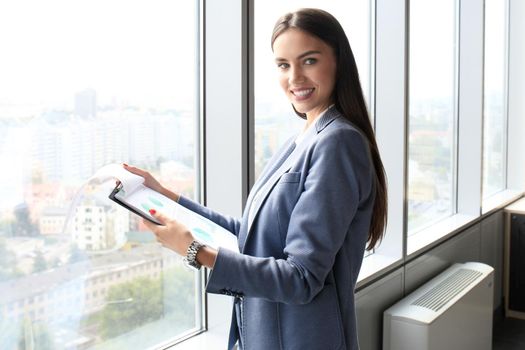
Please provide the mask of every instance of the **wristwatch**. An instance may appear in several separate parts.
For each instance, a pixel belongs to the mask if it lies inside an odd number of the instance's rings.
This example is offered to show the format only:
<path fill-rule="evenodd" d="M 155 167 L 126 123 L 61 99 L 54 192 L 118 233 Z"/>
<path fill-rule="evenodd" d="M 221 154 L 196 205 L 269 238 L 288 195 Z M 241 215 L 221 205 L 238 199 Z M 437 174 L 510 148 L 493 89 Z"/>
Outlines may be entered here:
<path fill-rule="evenodd" d="M 200 270 L 201 266 L 196 259 L 197 254 L 200 249 L 205 246 L 205 245 L 195 240 L 189 245 L 189 246 L 186 253 L 186 257 L 183 260 L 186 265 L 194 269 L 199 270 Z"/>

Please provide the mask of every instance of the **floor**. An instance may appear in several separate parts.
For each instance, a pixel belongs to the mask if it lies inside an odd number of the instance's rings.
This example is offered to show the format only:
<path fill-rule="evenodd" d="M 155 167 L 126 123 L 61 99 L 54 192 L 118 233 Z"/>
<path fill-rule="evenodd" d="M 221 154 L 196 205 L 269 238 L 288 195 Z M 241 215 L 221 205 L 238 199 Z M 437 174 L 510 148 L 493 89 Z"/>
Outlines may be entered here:
<path fill-rule="evenodd" d="M 501 317 L 494 317 L 493 342 L 493 350 L 525 350 L 525 320 L 510 318 L 505 318 Z"/>

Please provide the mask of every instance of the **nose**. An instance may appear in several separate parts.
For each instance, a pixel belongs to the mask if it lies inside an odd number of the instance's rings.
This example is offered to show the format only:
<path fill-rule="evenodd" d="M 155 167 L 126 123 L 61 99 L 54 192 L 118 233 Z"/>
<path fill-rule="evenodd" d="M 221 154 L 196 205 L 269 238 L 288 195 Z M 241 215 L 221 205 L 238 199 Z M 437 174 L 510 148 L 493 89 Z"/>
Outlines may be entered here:
<path fill-rule="evenodd" d="M 302 70 L 301 67 L 297 66 L 291 66 L 289 72 L 289 81 L 291 85 L 298 84 L 304 82 L 305 78 Z"/>

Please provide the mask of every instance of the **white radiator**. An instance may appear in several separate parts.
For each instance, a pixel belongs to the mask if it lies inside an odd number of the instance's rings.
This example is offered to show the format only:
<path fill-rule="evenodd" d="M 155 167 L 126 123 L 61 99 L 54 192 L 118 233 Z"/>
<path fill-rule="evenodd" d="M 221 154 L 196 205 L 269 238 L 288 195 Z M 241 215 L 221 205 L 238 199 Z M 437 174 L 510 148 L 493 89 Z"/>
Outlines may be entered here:
<path fill-rule="evenodd" d="M 493 268 L 485 264 L 472 262 L 461 264 L 455 264 L 433 279 L 388 309 L 384 313 L 383 342 L 383 350 L 480 350 L 492 348 L 493 285 Z"/>

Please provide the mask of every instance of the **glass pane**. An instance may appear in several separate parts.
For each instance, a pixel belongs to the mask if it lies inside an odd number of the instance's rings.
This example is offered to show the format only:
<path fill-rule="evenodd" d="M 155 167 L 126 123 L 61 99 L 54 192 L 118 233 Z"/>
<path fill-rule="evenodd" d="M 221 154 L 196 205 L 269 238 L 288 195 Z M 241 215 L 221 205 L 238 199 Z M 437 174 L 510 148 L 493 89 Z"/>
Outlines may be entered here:
<path fill-rule="evenodd" d="M 123 349 L 142 349 L 168 342 L 201 326 L 200 276 L 182 267 L 180 258 L 160 247 L 138 217 L 110 203 L 106 187 L 86 187 L 75 204 L 73 198 L 81 186 L 96 170 L 108 163 L 125 162 L 148 169 L 164 183 L 190 197 L 195 197 L 197 181 L 195 147 L 197 112 L 197 7 L 194 1 L 50 0 L 45 2 L 23 0 L 0 2 L 0 163 L 4 165 L 0 180 L 0 349 L 68 349 L 72 348 Z"/>
<path fill-rule="evenodd" d="M 454 0 L 412 0 L 410 4 L 409 75 L 409 159 L 408 230 L 410 234 L 452 214 L 454 210 L 455 158 L 454 134 L 455 124 L 455 104 L 456 20 L 456 4 Z"/>
<path fill-rule="evenodd" d="M 506 55 L 506 27 L 505 0 L 485 0 L 485 52 L 484 86 L 483 163 L 483 199 L 505 189 L 506 149 L 506 130 L 505 93 Z"/>
<path fill-rule="evenodd" d="M 271 37 L 273 28 L 278 18 L 288 12 L 307 7 L 320 8 L 329 12 L 336 17 L 345 30 L 354 54 L 359 70 L 361 83 L 365 96 L 369 102 L 370 63 L 371 59 L 370 5 L 368 1 L 359 0 L 345 1 L 339 0 L 281 1 L 271 0 L 263 2 L 255 2 L 254 17 L 254 60 L 255 68 L 254 72 L 255 120 L 255 176 L 258 177 L 269 159 L 286 140 L 301 130 L 304 122 L 294 112 L 278 82 L 278 73 L 271 48 Z"/>

